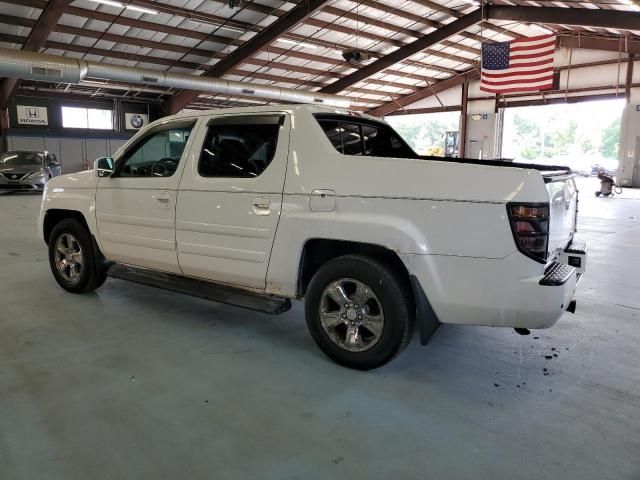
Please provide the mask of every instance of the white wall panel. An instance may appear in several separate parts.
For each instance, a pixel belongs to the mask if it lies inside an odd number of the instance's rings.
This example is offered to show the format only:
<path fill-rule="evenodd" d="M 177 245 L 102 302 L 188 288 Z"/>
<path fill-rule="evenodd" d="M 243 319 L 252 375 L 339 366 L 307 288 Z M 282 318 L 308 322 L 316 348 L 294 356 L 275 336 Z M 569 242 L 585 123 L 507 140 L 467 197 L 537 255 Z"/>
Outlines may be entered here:
<path fill-rule="evenodd" d="M 45 149 L 50 152 L 56 155 L 56 158 L 60 158 L 61 148 L 61 143 L 59 138 L 55 137 L 45 137 L 44 142 L 45 140 Z"/>
<path fill-rule="evenodd" d="M 113 156 L 115 155 L 116 151 L 120 148 L 125 144 L 127 140 L 109 139 L 109 144 L 108 155 Z"/>
<path fill-rule="evenodd" d="M 11 149 L 16 150 L 38 151 L 45 150 L 45 143 L 44 138 L 40 137 L 12 137 Z"/>
<path fill-rule="evenodd" d="M 83 160 L 87 159 L 92 164 L 95 159 L 104 156 L 112 156 L 119 148 L 125 144 L 127 140 L 121 139 L 96 139 L 74 138 L 46 137 L 29 137 L 10 135 L 8 137 L 8 147 L 12 150 L 46 150 L 54 153 L 62 164 L 63 168 L 63 173 L 72 173 L 83 169 Z"/>
<path fill-rule="evenodd" d="M 59 159 L 62 165 L 63 173 L 69 173 L 83 170 L 82 164 L 85 157 L 84 139 L 62 138 L 61 141 L 61 153 Z"/>
<path fill-rule="evenodd" d="M 446 106 L 458 106 L 461 104 L 462 86 L 459 85 L 444 91 L 437 94 L 437 97 L 432 95 L 409 106 L 407 109 L 439 107 L 441 106 L 441 102 Z"/>
<path fill-rule="evenodd" d="M 85 148 L 86 155 L 85 158 L 92 164 L 95 159 L 102 157 L 109 156 L 108 139 L 86 139 Z"/>

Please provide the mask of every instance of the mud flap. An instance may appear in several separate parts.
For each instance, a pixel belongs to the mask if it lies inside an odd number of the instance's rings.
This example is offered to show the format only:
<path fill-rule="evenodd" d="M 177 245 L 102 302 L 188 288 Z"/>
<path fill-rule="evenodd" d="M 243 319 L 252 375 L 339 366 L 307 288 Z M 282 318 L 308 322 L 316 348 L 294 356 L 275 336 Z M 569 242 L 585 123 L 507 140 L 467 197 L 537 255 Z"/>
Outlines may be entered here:
<path fill-rule="evenodd" d="M 417 320 L 419 329 L 421 345 L 426 345 L 431 337 L 440 325 L 439 321 L 425 293 L 418 280 L 414 275 L 410 275 L 410 279 L 417 310 Z"/>

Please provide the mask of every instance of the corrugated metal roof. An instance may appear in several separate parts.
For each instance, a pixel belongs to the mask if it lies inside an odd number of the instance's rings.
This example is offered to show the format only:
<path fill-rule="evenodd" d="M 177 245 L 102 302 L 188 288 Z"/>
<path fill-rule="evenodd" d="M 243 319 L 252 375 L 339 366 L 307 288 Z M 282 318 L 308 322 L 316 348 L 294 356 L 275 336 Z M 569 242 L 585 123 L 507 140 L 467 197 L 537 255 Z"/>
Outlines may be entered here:
<path fill-rule="evenodd" d="M 157 10 L 157 15 L 86 0 L 75 0 L 49 37 L 45 52 L 116 64 L 200 74 L 294 7 L 296 3 L 273 0 L 264 0 L 242 3 L 240 8 L 231 9 L 227 1 L 201 0 L 122 1 L 122 3 Z M 370 53 L 371 59 L 358 66 L 366 65 L 478 8 L 479 3 L 473 0 L 334 0 L 227 73 L 226 78 L 308 90 L 317 90 L 356 70 L 341 57 L 343 49 L 356 48 Z M 506 41 L 521 36 L 540 35 L 541 28 L 521 23 L 492 20 L 474 25 L 355 84 L 343 92 L 358 100 L 363 108 L 371 108 L 474 67 L 479 58 L 481 40 Z M 38 0 L 0 0 L 0 45 L 18 49 L 22 45 L 12 40 L 26 39 L 46 2 Z M 515 0 L 496 0 L 495 4 L 640 11 L 640 0 L 604 0 L 595 2 Z M 622 33 L 628 38 L 638 39 L 639 31 L 553 25 L 552 30 L 569 34 L 602 35 L 608 38 L 619 38 Z M 244 102 L 248 101 L 208 95 L 201 96 L 199 102 Z M 20 23 L 12 22 L 11 18 L 22 19 Z"/>

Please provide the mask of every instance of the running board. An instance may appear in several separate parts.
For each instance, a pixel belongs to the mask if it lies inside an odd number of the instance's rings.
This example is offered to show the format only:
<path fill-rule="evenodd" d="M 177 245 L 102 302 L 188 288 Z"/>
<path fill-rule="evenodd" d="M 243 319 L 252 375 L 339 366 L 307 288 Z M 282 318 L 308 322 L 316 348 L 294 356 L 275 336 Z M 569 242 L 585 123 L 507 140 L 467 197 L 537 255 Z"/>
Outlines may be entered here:
<path fill-rule="evenodd" d="M 152 270 L 117 264 L 112 264 L 107 271 L 108 276 L 114 278 L 163 289 L 235 306 L 273 315 L 286 312 L 292 307 L 289 299 L 257 294 L 233 287 L 167 273 L 159 272 Z"/>

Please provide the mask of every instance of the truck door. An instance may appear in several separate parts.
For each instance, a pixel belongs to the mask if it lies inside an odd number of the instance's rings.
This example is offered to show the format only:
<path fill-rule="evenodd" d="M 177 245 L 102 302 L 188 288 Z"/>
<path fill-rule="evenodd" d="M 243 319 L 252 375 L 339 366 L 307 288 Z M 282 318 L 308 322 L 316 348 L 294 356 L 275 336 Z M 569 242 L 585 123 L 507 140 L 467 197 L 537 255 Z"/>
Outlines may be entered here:
<path fill-rule="evenodd" d="M 100 178 L 96 194 L 96 215 L 100 247 L 107 258 L 115 261 L 169 272 L 180 273 L 175 246 L 175 207 L 179 182 L 191 141 L 191 133 L 196 123 L 194 119 L 168 120 L 151 128 L 126 149 L 116 161 L 115 172 L 109 177 Z"/>
<path fill-rule="evenodd" d="M 274 237 L 280 215 L 288 153 L 290 124 L 289 115 L 282 113 L 218 116 L 209 120 L 206 128 L 200 128 L 195 145 L 202 145 L 202 151 L 192 154 L 193 162 L 183 174 L 178 195 L 176 215 L 176 236 L 179 264 L 183 274 L 260 290 L 265 288 L 267 270 Z"/>

